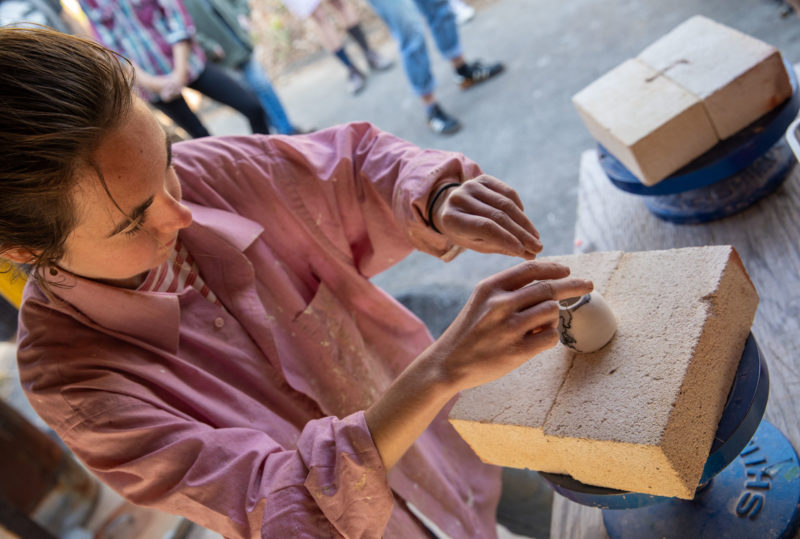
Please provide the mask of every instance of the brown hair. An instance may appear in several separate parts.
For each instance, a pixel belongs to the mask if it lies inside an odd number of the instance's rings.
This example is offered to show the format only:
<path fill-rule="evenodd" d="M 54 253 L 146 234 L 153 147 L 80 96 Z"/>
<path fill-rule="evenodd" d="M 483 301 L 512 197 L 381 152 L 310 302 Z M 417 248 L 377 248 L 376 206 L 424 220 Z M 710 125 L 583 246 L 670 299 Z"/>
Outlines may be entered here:
<path fill-rule="evenodd" d="M 0 28 L 0 165 L 0 255 L 10 249 L 30 250 L 32 272 L 43 286 L 39 268 L 55 265 L 64 254 L 64 241 L 77 223 L 72 195 L 78 170 L 91 165 L 90 159 L 104 135 L 116 127 L 132 106 L 132 70 L 125 59 L 94 42 L 43 28 Z"/>

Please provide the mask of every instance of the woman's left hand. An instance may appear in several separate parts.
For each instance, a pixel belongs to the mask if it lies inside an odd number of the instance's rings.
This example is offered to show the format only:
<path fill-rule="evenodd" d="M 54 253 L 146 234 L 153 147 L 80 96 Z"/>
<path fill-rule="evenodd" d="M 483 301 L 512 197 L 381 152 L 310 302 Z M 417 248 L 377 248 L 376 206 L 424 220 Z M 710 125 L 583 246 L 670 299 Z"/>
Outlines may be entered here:
<path fill-rule="evenodd" d="M 518 194 L 511 187 L 490 175 L 482 175 L 449 189 L 440 196 L 431 212 L 431 218 L 436 228 L 456 244 L 482 253 L 498 253 L 533 260 L 542 249 L 538 231 L 524 213 L 524 209 Z"/>

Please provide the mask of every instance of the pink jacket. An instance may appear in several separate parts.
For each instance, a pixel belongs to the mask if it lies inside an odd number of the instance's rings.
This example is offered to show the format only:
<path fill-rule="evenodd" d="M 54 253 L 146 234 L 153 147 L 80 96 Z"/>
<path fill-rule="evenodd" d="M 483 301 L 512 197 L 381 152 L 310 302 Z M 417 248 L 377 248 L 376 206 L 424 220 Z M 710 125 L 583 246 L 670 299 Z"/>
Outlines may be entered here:
<path fill-rule="evenodd" d="M 20 312 L 19 363 L 22 384 L 34 408 L 84 463 L 104 481 L 133 502 L 181 515 L 229 537 L 419 537 L 426 533 L 404 503 L 410 502 L 452 537 L 494 537 L 500 471 L 481 462 L 448 424 L 445 410 L 387 475 L 366 426 L 363 410 L 381 394 L 395 376 L 432 341 L 424 325 L 405 308 L 370 283 L 368 278 L 405 257 L 414 247 L 441 257 L 453 246 L 427 226 L 424 217 L 427 198 L 437 184 L 476 177 L 481 169 L 459 154 L 421 149 L 364 123 L 334 127 L 305 137 L 254 136 L 201 139 L 176 145 L 174 162 L 195 221 L 180 234 L 206 282 L 226 307 L 219 308 L 191 289 L 175 294 L 123 290 L 60 272 L 50 300 L 31 279 Z"/>

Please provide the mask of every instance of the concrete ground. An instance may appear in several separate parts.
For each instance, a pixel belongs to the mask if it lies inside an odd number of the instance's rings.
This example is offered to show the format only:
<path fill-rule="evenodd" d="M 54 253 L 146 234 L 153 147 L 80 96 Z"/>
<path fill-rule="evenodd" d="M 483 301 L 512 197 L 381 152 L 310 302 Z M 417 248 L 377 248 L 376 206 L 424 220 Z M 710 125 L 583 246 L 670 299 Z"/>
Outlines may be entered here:
<path fill-rule="evenodd" d="M 520 194 L 528 214 L 541 233 L 545 256 L 572 252 L 580 152 L 593 146 L 593 141 L 572 106 L 570 97 L 602 74 L 638 52 L 690 16 L 702 14 L 777 46 L 791 63 L 800 62 L 800 19 L 779 0 L 571 0 L 563 3 L 544 0 L 498 0 L 480 3 L 476 18 L 460 28 L 466 58 L 504 61 L 508 70 L 497 79 L 463 92 L 454 82 L 449 64 L 439 56 L 431 39 L 427 40 L 438 85 L 437 94 L 444 109 L 461 120 L 465 128 L 454 136 L 444 137 L 428 132 L 419 101 L 411 93 L 401 66 L 370 77 L 365 91 L 354 98 L 346 93 L 344 70 L 332 57 L 324 55 L 276 81 L 276 86 L 293 121 L 301 126 L 318 128 L 355 120 L 365 120 L 419 145 L 463 152 L 478 162 L 484 170 L 513 186 Z M 373 280 L 395 296 L 417 296 L 420 291 L 452 290 L 461 295 L 480 279 L 515 263 L 514 259 L 469 252 L 447 264 L 418 252 Z M 248 132 L 242 118 L 220 111 L 206 116 L 214 134 Z M 398 58 L 395 42 L 389 38 L 380 43 L 381 51 Z M 351 45 L 353 59 L 362 60 Z"/>

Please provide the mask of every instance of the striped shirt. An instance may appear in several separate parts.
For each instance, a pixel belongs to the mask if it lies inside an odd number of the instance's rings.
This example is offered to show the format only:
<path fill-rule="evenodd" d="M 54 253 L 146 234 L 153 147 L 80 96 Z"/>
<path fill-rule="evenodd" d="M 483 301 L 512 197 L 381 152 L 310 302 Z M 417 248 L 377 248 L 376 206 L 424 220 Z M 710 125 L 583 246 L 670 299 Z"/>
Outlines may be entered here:
<path fill-rule="evenodd" d="M 178 237 L 174 246 L 174 250 L 171 257 L 159 267 L 152 269 L 138 289 L 140 291 L 146 291 L 175 293 L 190 287 L 196 288 L 206 299 L 222 308 L 222 304 L 200 276 L 199 270 L 195 261 Z"/>
<path fill-rule="evenodd" d="M 194 38 L 195 34 L 194 23 L 180 0 L 79 0 L 82 9 L 85 13 L 99 42 L 108 48 L 128 58 L 144 71 L 152 75 L 168 75 L 174 68 L 172 47 L 183 40 L 191 40 L 191 48 L 189 56 L 189 82 L 195 81 L 205 67 L 205 55 Z M 156 102 L 159 98 L 156 94 L 139 87 L 142 97 L 151 102 Z"/>

